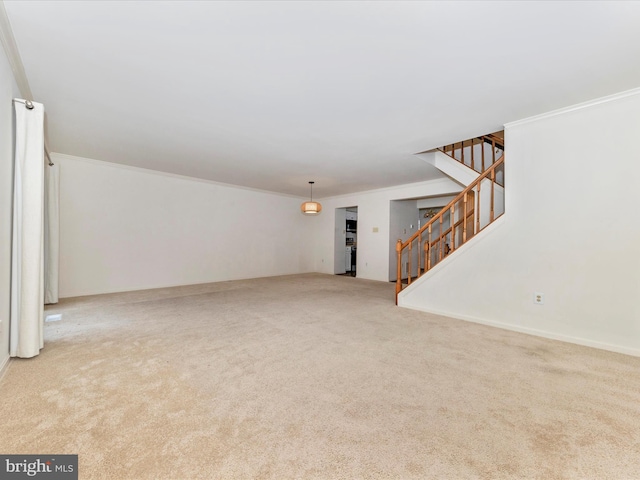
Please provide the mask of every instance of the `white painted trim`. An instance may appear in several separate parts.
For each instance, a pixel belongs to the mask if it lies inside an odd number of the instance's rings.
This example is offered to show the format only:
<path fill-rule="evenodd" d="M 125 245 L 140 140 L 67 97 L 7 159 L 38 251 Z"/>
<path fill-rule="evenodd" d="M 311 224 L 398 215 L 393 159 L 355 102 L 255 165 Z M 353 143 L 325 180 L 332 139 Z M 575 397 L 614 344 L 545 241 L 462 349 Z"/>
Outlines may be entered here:
<path fill-rule="evenodd" d="M 33 100 L 32 94 L 21 57 L 19 52 L 7 13 L 3 1 L 0 0 L 0 41 L 3 46 L 17 84 L 21 94 L 26 100 Z"/>
<path fill-rule="evenodd" d="M 281 197 L 300 199 L 304 199 L 309 198 L 295 195 L 287 194 L 264 190 L 221 182 L 178 174 L 139 167 L 83 157 L 75 156 L 56 152 L 52 152 L 53 158 L 68 159 L 96 165 L 149 174 L 165 177 L 202 183 L 224 187 L 255 192 L 265 194 Z"/>
<path fill-rule="evenodd" d="M 3 1 L 0 0 L 0 42 L 3 46 L 15 80 L 21 95 L 24 99 L 34 101 L 32 93 L 24 67 L 11 26 Z M 44 148 L 46 157 L 50 160 L 50 151 L 47 138 L 45 136 L 44 141 Z"/>
<path fill-rule="evenodd" d="M 635 88 L 630 90 L 591 100 L 577 104 L 530 117 L 529 117 L 511 122 L 505 124 L 505 128 L 509 128 L 541 120 L 579 110 L 591 107 L 597 105 L 617 100 L 636 95 L 640 95 L 640 88 Z"/>
<path fill-rule="evenodd" d="M 0 380 L 2 380 L 2 379 L 8 370 L 11 361 L 11 357 L 7 356 L 4 361 L 4 362 L 0 367 Z"/>
<path fill-rule="evenodd" d="M 448 177 L 444 178 L 434 179 L 421 182 L 417 182 L 408 184 L 403 184 L 371 190 L 355 192 L 328 197 L 318 198 L 321 200 L 338 200 L 342 198 L 347 198 L 351 199 L 355 196 L 372 195 L 388 191 L 400 189 L 419 188 L 432 186 L 441 183 L 445 183 L 445 186 L 450 185 L 455 186 L 450 193 L 440 193 L 436 195 L 430 195 L 422 197 L 412 197 L 394 198 L 394 200 L 417 200 L 423 198 L 429 198 L 434 196 L 457 195 L 462 190 L 459 185 Z"/>
<path fill-rule="evenodd" d="M 300 199 L 307 199 L 307 197 L 276 192 L 221 182 L 151 169 L 84 157 L 55 152 L 51 152 L 52 158 L 68 159 L 92 164 L 105 166 L 143 173 L 147 173 L 167 177 L 192 181 L 225 187 L 273 195 L 281 197 Z M 352 198 L 355 196 L 366 195 L 403 188 L 420 187 L 431 187 L 440 183 L 451 184 L 452 180 L 448 177 L 409 184 L 404 184 L 366 191 L 349 193 L 330 197 L 317 197 L 316 200 L 320 201 L 324 201 L 343 198 Z M 451 195 L 449 194 L 457 195 L 461 190 L 456 182 L 457 190 L 448 193 L 438 194 L 438 196 Z M 396 200 L 405 200 L 418 199 L 418 197 L 402 198 Z"/>
<path fill-rule="evenodd" d="M 147 291 L 182 287 L 197 286 L 220 283 L 225 283 L 233 281 L 241 281 L 258 279 L 263 278 L 271 278 L 298 275 L 312 274 L 319 273 L 319 272 L 309 270 L 305 272 L 288 273 L 273 275 L 245 277 L 233 277 L 222 280 L 218 280 L 195 283 L 189 283 L 161 284 L 149 287 L 140 288 L 138 287 L 133 287 L 122 289 L 113 289 L 102 291 L 98 293 L 83 293 L 76 295 L 64 297 L 60 297 L 60 300 L 92 296 L 110 295 L 114 294 L 134 292 L 142 292 Z"/>
<path fill-rule="evenodd" d="M 465 188 L 479 178 L 481 174 L 475 170 L 461 162 L 454 159 L 439 150 L 434 153 L 434 161 L 433 166 L 437 168 L 455 181 L 462 184 Z M 429 164 L 428 160 L 425 159 Z"/>
<path fill-rule="evenodd" d="M 530 335 L 564 342 L 628 355 L 638 357 L 640 357 L 640 349 L 629 348 L 602 342 L 594 341 L 578 337 L 552 333 L 547 331 L 534 329 L 526 327 L 521 327 L 466 315 L 455 314 L 448 312 L 434 310 L 408 305 L 399 305 L 400 307 L 432 314 L 449 317 L 452 319 L 465 321 Z"/>

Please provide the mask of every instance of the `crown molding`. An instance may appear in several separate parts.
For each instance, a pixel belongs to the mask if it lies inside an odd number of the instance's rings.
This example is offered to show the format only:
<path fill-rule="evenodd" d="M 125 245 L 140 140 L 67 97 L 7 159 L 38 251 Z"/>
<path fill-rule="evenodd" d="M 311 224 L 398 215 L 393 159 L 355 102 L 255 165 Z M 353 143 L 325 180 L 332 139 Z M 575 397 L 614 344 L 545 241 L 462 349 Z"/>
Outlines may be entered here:
<path fill-rule="evenodd" d="M 4 4 L 4 0 L 0 0 L 0 43 L 2 43 L 8 61 L 11 67 L 18 88 L 23 99 L 34 101 L 33 96 L 24 67 Z M 47 139 L 44 137 L 44 147 L 45 155 L 51 163 L 50 152 Z"/>
<path fill-rule="evenodd" d="M 225 188 L 248 191 L 256 193 L 280 197 L 290 198 L 298 200 L 308 198 L 298 195 L 289 194 L 222 182 L 179 174 L 124 164 L 103 160 L 79 156 L 57 152 L 51 152 L 52 161 L 59 161 L 72 160 L 70 161 L 85 163 L 108 168 L 112 168 L 145 174 L 152 175 L 217 186 Z"/>
<path fill-rule="evenodd" d="M 629 90 L 591 100 L 570 106 L 565 107 L 541 114 L 507 123 L 505 124 L 505 128 L 508 128 L 541 120 L 575 111 L 610 102 L 640 94 L 640 88 L 635 88 L 630 90 Z"/>
<path fill-rule="evenodd" d="M 4 2 L 0 0 L 0 40 L 3 46 L 9 63 L 13 72 L 14 76 L 22 97 L 27 100 L 34 100 L 19 52 L 7 13 L 5 7 Z"/>

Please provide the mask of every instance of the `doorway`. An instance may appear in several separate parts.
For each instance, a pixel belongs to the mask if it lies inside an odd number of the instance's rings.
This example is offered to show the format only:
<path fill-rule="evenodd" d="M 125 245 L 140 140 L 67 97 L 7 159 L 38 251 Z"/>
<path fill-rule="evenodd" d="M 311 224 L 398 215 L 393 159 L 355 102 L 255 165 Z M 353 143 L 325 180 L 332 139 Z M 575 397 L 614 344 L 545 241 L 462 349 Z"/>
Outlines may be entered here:
<path fill-rule="evenodd" d="M 358 206 L 337 208 L 335 217 L 334 270 L 335 274 L 355 277 L 357 270 L 357 234 Z"/>

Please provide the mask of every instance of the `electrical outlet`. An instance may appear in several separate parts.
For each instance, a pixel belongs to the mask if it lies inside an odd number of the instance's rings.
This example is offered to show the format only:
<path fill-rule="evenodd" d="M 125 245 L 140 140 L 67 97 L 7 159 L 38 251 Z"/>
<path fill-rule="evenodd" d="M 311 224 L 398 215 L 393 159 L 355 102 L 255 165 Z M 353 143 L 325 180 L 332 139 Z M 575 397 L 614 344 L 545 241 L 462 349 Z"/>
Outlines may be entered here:
<path fill-rule="evenodd" d="M 534 299 L 533 297 L 534 304 L 541 305 L 545 304 L 544 303 L 544 293 L 536 292 L 534 294 Z"/>

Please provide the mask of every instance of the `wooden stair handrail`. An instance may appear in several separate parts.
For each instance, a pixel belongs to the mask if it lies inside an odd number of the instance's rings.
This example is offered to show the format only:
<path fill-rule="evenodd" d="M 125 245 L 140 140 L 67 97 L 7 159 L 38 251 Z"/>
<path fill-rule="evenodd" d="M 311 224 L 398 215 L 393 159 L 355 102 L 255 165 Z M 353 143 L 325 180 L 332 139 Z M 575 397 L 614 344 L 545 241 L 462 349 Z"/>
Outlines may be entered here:
<path fill-rule="evenodd" d="M 491 165 L 498 160 L 495 155 L 495 151 L 496 147 L 504 152 L 504 144 L 503 131 L 500 131 L 466 140 L 446 145 L 437 149 L 451 158 L 471 169 L 477 172 L 475 166 L 474 151 L 473 147 L 478 144 L 488 143 L 493 146 L 492 160 Z M 471 147 L 471 151 L 470 166 L 465 162 L 464 151 L 465 147 Z M 484 173 L 485 169 L 485 153 L 483 148 L 480 155 L 481 167 L 479 173 Z M 461 158 L 456 158 L 455 153 L 459 149 Z"/>
<path fill-rule="evenodd" d="M 448 234 L 452 232 L 452 241 L 453 247 L 446 245 L 451 249 L 444 254 L 447 255 L 457 249 L 453 235 L 455 228 L 462 222 L 466 222 L 470 214 L 475 215 L 475 209 L 469 212 L 466 205 L 466 199 L 468 194 L 476 189 L 484 179 L 488 179 L 492 182 L 490 223 L 495 220 L 493 210 L 494 193 L 495 184 L 501 185 L 496 180 L 496 169 L 504 164 L 504 154 L 481 174 L 423 226 L 413 234 L 404 242 L 400 239 L 396 242 L 397 264 L 396 295 L 396 305 L 398 295 L 403 288 L 401 271 L 402 253 L 407 248 L 409 252 L 409 262 L 411 266 L 411 257 L 412 243 L 419 238 L 419 246 L 424 232 L 429 231 L 429 237 L 424 247 L 425 259 L 424 266 L 425 274 L 431 267 L 430 263 L 431 258 L 426 259 L 427 253 L 432 246 L 439 242 L 445 241 Z M 461 221 L 455 222 L 455 212 L 456 206 L 460 201 L 464 201 L 464 212 Z M 449 229 L 442 231 L 442 221 L 443 217 L 447 211 L 452 212 Z M 432 228 L 438 223 L 440 230 L 437 240 L 431 241 Z M 418 277 L 421 273 L 420 251 L 418 252 Z M 475 233 L 480 232 L 479 224 L 480 218 L 478 210 L 477 215 L 478 228 Z M 460 245 L 466 242 L 466 230 L 463 230 L 463 240 Z M 408 271 L 407 283 L 411 284 L 411 272 Z"/>
<path fill-rule="evenodd" d="M 443 214 L 464 197 L 464 194 L 476 187 L 478 183 L 491 174 L 497 167 L 503 163 L 504 159 L 504 154 L 495 163 L 468 186 L 444 207 L 428 222 L 423 226 L 404 242 L 401 243 L 403 250 L 412 241 L 416 239 L 419 233 L 427 229 L 428 225 L 433 223 L 440 218 Z"/>
<path fill-rule="evenodd" d="M 487 143 L 492 145 L 494 144 L 502 150 L 504 150 L 504 140 L 501 138 L 493 134 L 489 134 L 460 142 L 455 142 L 436 149 L 441 151 L 444 153 L 460 148 L 461 143 L 463 147 L 467 147 L 472 145 L 476 145 L 480 143 Z"/>

